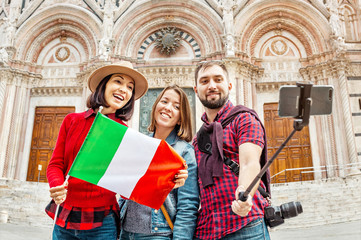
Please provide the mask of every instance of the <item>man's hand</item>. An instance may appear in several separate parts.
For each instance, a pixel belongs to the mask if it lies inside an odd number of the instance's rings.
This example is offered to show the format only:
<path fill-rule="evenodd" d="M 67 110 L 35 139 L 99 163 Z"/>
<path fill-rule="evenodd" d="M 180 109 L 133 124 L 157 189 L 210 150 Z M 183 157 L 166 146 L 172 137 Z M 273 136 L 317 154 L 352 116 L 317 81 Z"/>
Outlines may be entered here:
<path fill-rule="evenodd" d="M 64 184 L 59 186 L 50 188 L 49 193 L 50 191 L 50 197 L 54 200 L 56 204 L 60 204 L 64 202 L 66 198 L 67 194 L 68 181 L 67 180 Z"/>
<path fill-rule="evenodd" d="M 247 200 L 244 202 L 243 202 L 239 200 L 238 201 L 238 196 L 240 192 L 244 192 L 245 190 L 244 186 L 239 186 L 236 190 L 235 194 L 235 198 L 236 200 L 233 201 L 231 207 L 232 207 L 232 211 L 236 214 L 243 217 L 247 216 L 253 205 L 252 198 L 249 194 Z"/>

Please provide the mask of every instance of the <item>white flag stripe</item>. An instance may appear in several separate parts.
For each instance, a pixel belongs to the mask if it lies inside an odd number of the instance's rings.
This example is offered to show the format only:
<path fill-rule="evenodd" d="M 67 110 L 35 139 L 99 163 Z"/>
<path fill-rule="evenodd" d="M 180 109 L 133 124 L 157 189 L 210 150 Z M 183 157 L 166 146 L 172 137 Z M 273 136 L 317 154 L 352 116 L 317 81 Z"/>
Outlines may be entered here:
<path fill-rule="evenodd" d="M 118 193 L 125 197 L 129 198 L 133 190 L 140 178 L 144 175 L 148 168 L 159 145 L 161 140 L 146 136 L 132 129 L 128 128 L 119 147 L 114 156 L 105 173 L 98 183 L 98 185 L 105 188 Z"/>

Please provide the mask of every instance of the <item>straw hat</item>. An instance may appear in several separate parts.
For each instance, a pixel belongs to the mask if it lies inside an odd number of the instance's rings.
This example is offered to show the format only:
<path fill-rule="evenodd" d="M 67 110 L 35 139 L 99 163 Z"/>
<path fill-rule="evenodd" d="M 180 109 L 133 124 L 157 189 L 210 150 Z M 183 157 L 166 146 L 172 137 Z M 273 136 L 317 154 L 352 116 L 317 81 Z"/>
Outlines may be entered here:
<path fill-rule="evenodd" d="M 113 64 L 101 67 L 95 70 L 90 76 L 88 80 L 88 85 L 89 89 L 93 92 L 95 91 L 99 83 L 107 76 L 112 74 L 116 74 L 118 73 L 127 75 L 133 79 L 135 83 L 135 99 L 139 99 L 141 97 L 147 92 L 148 88 L 148 83 L 146 79 L 142 74 L 137 71 L 133 69 L 133 64 L 127 61 L 121 61 L 119 62 L 113 63 Z"/>

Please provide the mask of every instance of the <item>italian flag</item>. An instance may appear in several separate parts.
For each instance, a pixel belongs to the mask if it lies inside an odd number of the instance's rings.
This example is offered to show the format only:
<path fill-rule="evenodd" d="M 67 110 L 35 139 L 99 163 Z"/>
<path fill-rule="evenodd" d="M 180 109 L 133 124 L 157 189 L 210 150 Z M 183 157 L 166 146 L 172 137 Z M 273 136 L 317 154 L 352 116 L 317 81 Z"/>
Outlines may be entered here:
<path fill-rule="evenodd" d="M 163 140 L 153 138 L 145 135 L 112 120 L 100 113 L 98 113 L 88 134 L 68 174 L 70 176 L 78 178 L 117 193 L 126 198 L 155 209 L 159 209 L 174 186 L 174 177 L 178 170 L 184 169 L 185 160 L 177 154 L 174 149 Z"/>

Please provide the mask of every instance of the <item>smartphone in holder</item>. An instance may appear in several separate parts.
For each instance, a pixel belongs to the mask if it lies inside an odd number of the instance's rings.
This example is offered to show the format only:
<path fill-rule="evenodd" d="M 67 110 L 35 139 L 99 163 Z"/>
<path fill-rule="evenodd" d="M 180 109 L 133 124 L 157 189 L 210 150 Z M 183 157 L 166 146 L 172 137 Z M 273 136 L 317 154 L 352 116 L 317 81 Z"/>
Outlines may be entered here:
<path fill-rule="evenodd" d="M 301 87 L 294 85 L 281 86 L 279 93 L 279 99 L 278 112 L 280 117 L 299 117 L 303 114 L 300 112 L 300 99 Z M 313 85 L 311 91 L 311 96 L 312 102 L 311 106 L 310 115 L 326 115 L 331 114 L 332 110 L 333 93 L 334 89 L 332 85 Z"/>

